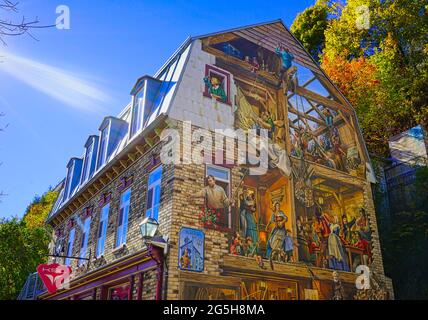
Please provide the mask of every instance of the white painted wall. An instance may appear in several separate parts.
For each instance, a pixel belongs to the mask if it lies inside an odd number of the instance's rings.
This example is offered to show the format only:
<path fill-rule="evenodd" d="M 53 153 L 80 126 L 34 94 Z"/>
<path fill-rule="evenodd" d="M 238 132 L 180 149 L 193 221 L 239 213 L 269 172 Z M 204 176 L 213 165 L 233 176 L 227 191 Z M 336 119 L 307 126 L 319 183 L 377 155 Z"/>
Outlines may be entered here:
<path fill-rule="evenodd" d="M 204 96 L 205 85 L 203 81 L 205 74 L 205 68 L 206 64 L 215 65 L 215 56 L 201 50 L 203 43 L 199 40 L 195 40 L 192 47 L 187 65 L 185 66 L 184 73 L 169 111 L 168 116 L 174 119 L 184 121 L 191 121 L 192 124 L 209 130 L 220 129 L 234 128 L 234 98 L 236 91 L 232 74 L 231 81 L 231 96 L 232 106 Z"/>

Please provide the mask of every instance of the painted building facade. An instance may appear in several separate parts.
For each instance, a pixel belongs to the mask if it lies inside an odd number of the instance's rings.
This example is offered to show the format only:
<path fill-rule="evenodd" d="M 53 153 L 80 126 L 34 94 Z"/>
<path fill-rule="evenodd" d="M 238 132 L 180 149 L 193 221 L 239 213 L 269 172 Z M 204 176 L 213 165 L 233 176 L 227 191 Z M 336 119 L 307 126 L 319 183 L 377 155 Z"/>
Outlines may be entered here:
<path fill-rule="evenodd" d="M 131 91 L 131 101 L 118 117 L 105 117 L 97 135 L 88 137 L 83 157 L 70 159 L 62 192 L 47 221 L 55 231 L 51 262 L 64 263 L 72 267 L 70 287 L 53 294 L 43 293 L 38 299 L 271 299 L 280 300 L 369 298 L 371 290 L 356 290 L 357 267 L 364 265 L 370 268 L 374 290 L 379 298 L 393 298 L 391 279 L 385 277 L 370 183 L 375 182 L 371 165 L 353 108 L 280 20 L 187 39 L 155 76 L 140 77 Z M 152 241 L 145 241 L 140 235 L 140 224 L 148 216 L 159 222 L 158 233 Z"/>

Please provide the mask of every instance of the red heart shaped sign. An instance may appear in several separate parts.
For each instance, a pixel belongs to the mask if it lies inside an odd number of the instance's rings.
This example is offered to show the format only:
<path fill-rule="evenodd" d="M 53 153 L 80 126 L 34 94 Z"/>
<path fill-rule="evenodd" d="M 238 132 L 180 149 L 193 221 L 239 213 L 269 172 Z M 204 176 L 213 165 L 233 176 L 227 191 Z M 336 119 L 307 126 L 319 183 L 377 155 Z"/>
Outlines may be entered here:
<path fill-rule="evenodd" d="M 42 264 L 37 267 L 37 271 L 40 277 L 47 289 L 50 294 L 55 293 L 58 289 L 63 288 L 69 284 L 69 278 L 72 271 L 71 267 L 55 263 L 53 264 Z"/>

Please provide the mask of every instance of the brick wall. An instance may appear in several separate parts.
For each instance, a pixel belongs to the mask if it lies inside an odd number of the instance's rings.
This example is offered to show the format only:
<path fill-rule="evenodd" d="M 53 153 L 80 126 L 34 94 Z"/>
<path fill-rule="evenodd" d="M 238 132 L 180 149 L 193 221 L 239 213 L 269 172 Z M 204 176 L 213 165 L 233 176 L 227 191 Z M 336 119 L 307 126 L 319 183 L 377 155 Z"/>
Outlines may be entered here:
<path fill-rule="evenodd" d="M 145 215 L 147 184 L 148 176 L 151 170 L 150 163 L 154 155 L 159 156 L 161 145 L 158 144 L 136 161 L 119 176 L 85 203 L 75 213 L 79 213 L 85 208 L 93 206 L 92 218 L 86 257 L 90 258 L 90 262 L 86 262 L 82 267 L 78 268 L 78 260 L 71 260 L 72 273 L 71 280 L 84 275 L 88 272 L 101 268 L 116 261 L 121 258 L 132 255 L 144 249 L 144 244 L 140 234 L 139 226 Z M 126 246 L 124 250 L 115 250 L 117 227 L 121 193 L 128 189 L 118 190 L 122 178 L 133 176 L 133 181 L 131 185 L 131 201 L 128 219 L 128 227 L 126 241 Z M 171 209 L 172 181 L 173 165 L 164 165 L 161 186 L 161 204 L 159 210 L 159 230 L 161 234 L 167 235 L 170 229 Z M 99 203 L 100 197 L 107 193 L 111 193 L 107 232 L 104 254 L 104 258 L 94 261 L 96 249 L 101 207 Z M 143 297 L 149 299 L 154 299 L 155 295 L 156 275 L 154 270 L 145 274 Z M 82 230 L 75 224 L 75 237 L 73 247 L 72 256 L 76 257 L 80 256 L 80 247 Z M 68 226 L 71 216 L 55 229 L 62 229 L 64 233 L 66 253 L 70 228 Z M 52 261 L 63 263 L 64 258 L 51 258 Z M 97 292 L 98 297 L 102 293 Z"/>

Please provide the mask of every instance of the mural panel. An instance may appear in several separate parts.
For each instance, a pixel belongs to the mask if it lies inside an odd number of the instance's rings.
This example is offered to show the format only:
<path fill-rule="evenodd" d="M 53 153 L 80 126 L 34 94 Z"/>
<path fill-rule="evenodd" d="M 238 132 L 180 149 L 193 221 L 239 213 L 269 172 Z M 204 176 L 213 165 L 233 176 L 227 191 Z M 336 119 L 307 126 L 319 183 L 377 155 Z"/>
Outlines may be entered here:
<path fill-rule="evenodd" d="M 190 271 L 202 272 L 204 269 L 204 233 L 200 230 L 189 228 L 181 228 L 179 236 L 179 259 L 178 264 L 180 269 Z"/>
<path fill-rule="evenodd" d="M 273 269 L 273 262 L 302 263 L 318 267 L 352 272 L 360 264 L 370 264 L 372 259 L 369 221 L 364 209 L 363 191 L 336 178 L 338 173 L 365 179 L 366 163 L 363 159 L 352 111 L 348 108 L 323 76 L 296 62 L 289 43 L 271 43 L 269 39 L 256 43 L 238 33 L 229 33 L 203 41 L 203 49 L 216 56 L 215 66 L 207 66 L 204 81 L 206 85 L 204 94 L 222 103 L 230 100 L 234 106 L 234 127 L 245 132 L 267 130 L 268 140 L 268 171 L 262 175 L 254 176 L 249 175 L 249 165 L 240 165 L 244 174 L 234 194 L 230 192 L 230 178 L 220 186 L 218 182 L 214 188 L 221 203 L 213 203 L 214 195 L 206 194 L 205 199 L 216 211 L 205 211 L 201 220 L 213 224 L 219 223 L 221 217 L 229 217 L 228 227 L 232 226 L 229 251 L 232 255 L 252 257 L 261 269 L 267 268 L 262 260 L 268 259 Z M 231 73 L 231 77 L 216 71 L 216 67 Z M 305 295 L 314 299 L 315 295 L 309 291 Z M 255 155 L 261 151 L 260 147 L 255 146 Z M 236 92 L 232 98 L 225 92 Z M 233 227 L 229 221 L 236 221 Z M 223 210 L 230 210 L 224 215 Z"/>

